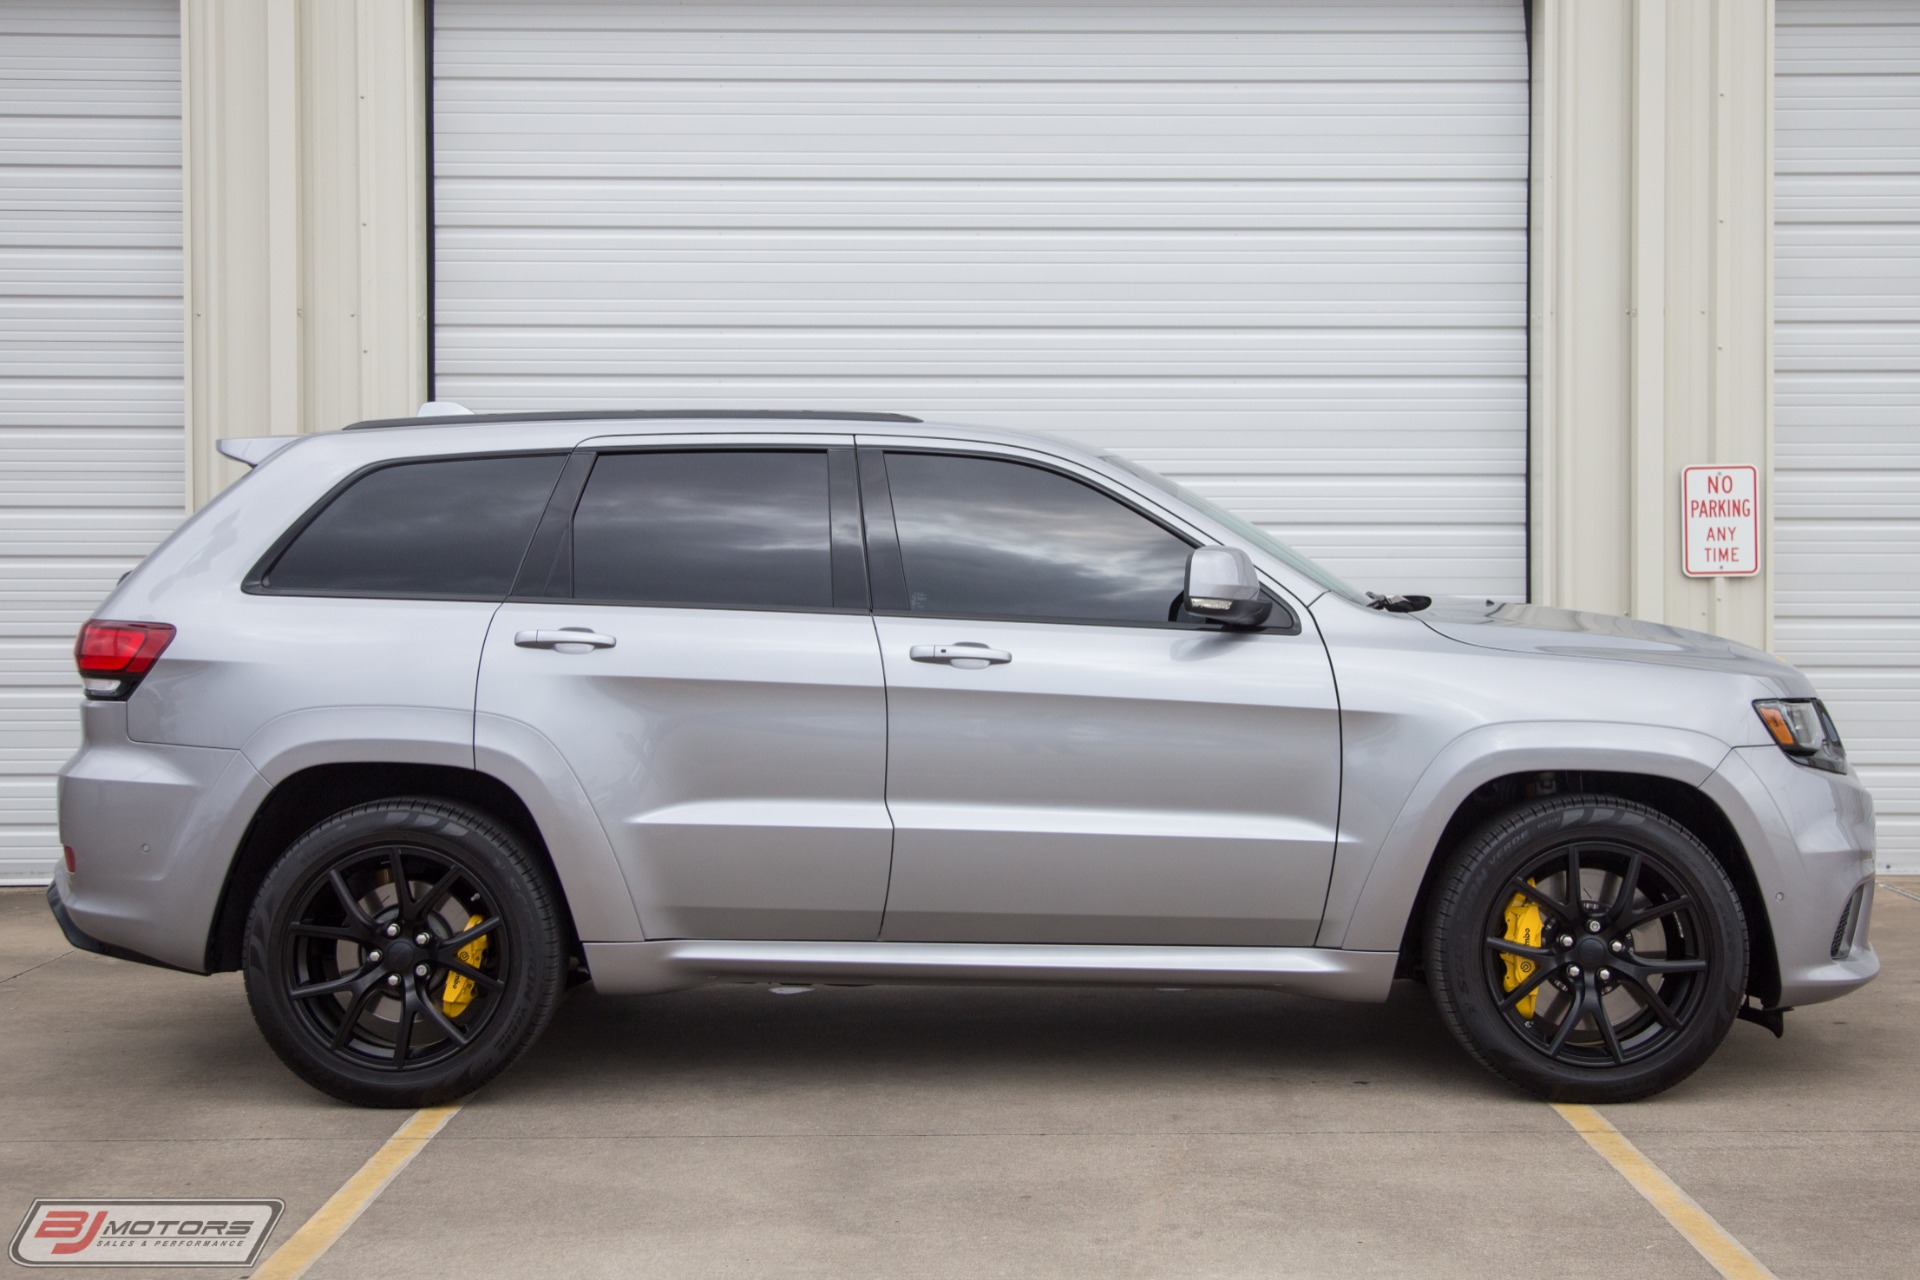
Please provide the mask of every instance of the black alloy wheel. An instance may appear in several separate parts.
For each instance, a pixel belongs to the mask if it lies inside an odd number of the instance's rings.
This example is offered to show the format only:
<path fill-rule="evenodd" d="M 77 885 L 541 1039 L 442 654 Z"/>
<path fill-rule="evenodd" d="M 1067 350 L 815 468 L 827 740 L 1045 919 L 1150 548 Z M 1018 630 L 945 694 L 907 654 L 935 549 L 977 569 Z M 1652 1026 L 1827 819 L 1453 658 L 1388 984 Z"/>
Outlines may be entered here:
<path fill-rule="evenodd" d="M 329 1094 L 367 1105 L 417 1106 L 458 1097 L 498 1074 L 539 1036 L 557 1003 L 565 970 L 562 935 L 548 879 L 509 832 L 479 812 L 435 800 L 401 799 L 360 806 L 327 819 L 292 844 L 263 884 L 249 921 L 245 969 L 250 1003 L 268 1041 L 295 1072 Z"/>
<path fill-rule="evenodd" d="M 1564 1101 L 1621 1101 L 1661 1091 L 1696 1070 L 1725 1036 L 1744 997 L 1748 939 L 1739 899 L 1723 868 L 1692 833 L 1650 807 L 1590 794 L 1534 801 L 1497 818 L 1463 846 L 1444 870 L 1431 901 L 1426 931 L 1428 975 L 1443 1019 L 1469 1052 L 1499 1075 L 1533 1092 Z"/>
<path fill-rule="evenodd" d="M 310 877 L 283 935 L 282 983 L 308 1029 L 332 1050 L 375 1069 L 398 1070 L 433 1064 L 471 1042 L 497 1008 L 513 946 L 496 908 L 474 874 L 448 856 L 418 845 L 388 844 L 351 852 Z"/>

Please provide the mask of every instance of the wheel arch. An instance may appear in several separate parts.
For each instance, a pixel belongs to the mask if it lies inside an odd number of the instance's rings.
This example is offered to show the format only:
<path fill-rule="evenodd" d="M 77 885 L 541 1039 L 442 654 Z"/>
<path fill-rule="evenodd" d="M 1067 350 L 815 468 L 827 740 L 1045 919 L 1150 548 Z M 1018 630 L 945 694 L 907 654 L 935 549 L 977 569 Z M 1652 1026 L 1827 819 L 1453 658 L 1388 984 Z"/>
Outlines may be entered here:
<path fill-rule="evenodd" d="M 1505 774 L 1478 785 L 1454 808 L 1428 861 L 1405 922 L 1396 977 L 1419 977 L 1427 903 L 1439 876 L 1452 854 L 1487 822 L 1529 800 L 1555 795 L 1591 794 L 1641 803 L 1675 821 L 1702 842 L 1734 883 L 1749 930 L 1747 992 L 1768 1009 L 1777 1003 L 1781 989 L 1781 973 L 1769 911 L 1748 851 L 1728 815 L 1700 788 L 1669 776 L 1628 771 L 1547 769 Z"/>
<path fill-rule="evenodd" d="M 1641 800 L 1687 826 L 1716 854 L 1739 889 L 1753 939 L 1749 991 L 1765 1000 L 1779 988 L 1779 964 L 1762 872 L 1758 876 L 1743 830 L 1744 814 L 1727 812 L 1705 789 L 1733 748 L 1713 735 L 1674 727 L 1615 722 L 1530 721 L 1488 724 L 1460 734 L 1430 757 L 1429 764 L 1383 819 L 1360 812 L 1352 820 L 1343 801 L 1341 840 L 1318 946 L 1398 952 L 1405 944 L 1443 858 L 1489 814 L 1485 805 L 1513 780 L 1552 776 L 1607 780 L 1621 798 Z M 1375 821 L 1385 833 L 1367 840 L 1370 849 L 1349 849 Z"/>
<path fill-rule="evenodd" d="M 517 792 L 499 779 L 477 770 L 441 764 L 378 762 L 333 762 L 305 767 L 277 782 L 255 811 L 231 862 L 214 911 L 206 944 L 207 972 L 233 971 L 241 966 L 246 919 L 260 886 L 283 851 L 304 832 L 331 815 L 358 804 L 403 797 L 428 797 L 468 805 L 484 812 L 515 832 L 547 869 L 560 891 L 570 951 L 580 954 L 580 937 L 565 890 L 565 882 L 539 822 Z"/>

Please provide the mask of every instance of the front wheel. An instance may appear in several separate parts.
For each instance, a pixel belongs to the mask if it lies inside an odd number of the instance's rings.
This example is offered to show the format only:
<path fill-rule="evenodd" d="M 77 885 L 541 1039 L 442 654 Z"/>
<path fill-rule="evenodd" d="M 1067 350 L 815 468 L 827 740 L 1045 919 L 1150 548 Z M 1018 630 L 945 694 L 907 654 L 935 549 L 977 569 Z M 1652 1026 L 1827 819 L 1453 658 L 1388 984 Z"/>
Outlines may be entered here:
<path fill-rule="evenodd" d="M 542 1033 L 560 999 L 565 971 L 564 937 L 553 891 L 542 870 L 511 832 L 475 810 L 431 799 L 396 799 L 365 804 L 332 816 L 296 839 L 269 873 L 254 901 L 246 934 L 244 972 L 249 1002 L 266 1040 L 293 1072 L 334 1097 L 368 1106 L 418 1106 L 444 1102 L 471 1092 L 509 1066 Z"/>
<path fill-rule="evenodd" d="M 1696 1070 L 1723 1040 L 1744 997 L 1748 937 L 1738 895 L 1722 867 L 1696 837 L 1668 817 L 1638 803 L 1602 796 L 1580 795 L 1532 801 L 1493 820 L 1462 846 L 1444 868 L 1430 901 L 1425 938 L 1428 979 L 1442 1019 L 1468 1052 L 1495 1073 L 1526 1090 L 1559 1101 L 1615 1102 L 1644 1097 L 1668 1088 Z"/>

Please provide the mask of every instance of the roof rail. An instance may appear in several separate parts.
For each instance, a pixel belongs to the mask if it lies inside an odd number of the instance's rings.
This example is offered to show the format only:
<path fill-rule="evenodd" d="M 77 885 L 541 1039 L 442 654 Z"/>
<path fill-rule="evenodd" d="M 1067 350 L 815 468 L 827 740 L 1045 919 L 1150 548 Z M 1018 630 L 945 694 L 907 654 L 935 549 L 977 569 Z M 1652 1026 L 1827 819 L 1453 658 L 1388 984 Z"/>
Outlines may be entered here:
<path fill-rule="evenodd" d="M 605 420 L 786 420 L 876 422 L 918 424 L 924 419 L 895 413 L 809 410 L 727 410 L 705 409 L 667 410 L 578 410 L 523 413 L 502 412 L 473 414 L 443 408 L 425 415 L 360 421 L 342 428 L 349 431 L 419 426 L 440 426 L 508 422 L 520 423 Z M 428 410 L 436 401 L 421 407 Z"/>

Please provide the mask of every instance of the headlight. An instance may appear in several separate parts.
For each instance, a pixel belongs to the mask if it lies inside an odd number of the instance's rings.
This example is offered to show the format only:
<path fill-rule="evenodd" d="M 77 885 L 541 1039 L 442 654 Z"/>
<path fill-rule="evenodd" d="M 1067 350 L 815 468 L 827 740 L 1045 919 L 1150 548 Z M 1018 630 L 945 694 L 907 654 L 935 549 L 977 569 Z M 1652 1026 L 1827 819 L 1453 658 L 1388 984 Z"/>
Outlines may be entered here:
<path fill-rule="evenodd" d="M 1797 762 L 1835 773 L 1844 773 L 1846 769 L 1846 753 L 1836 728 L 1822 703 L 1817 699 L 1794 699 L 1790 700 L 1761 700 L 1754 703 L 1756 711 L 1776 743 Z"/>

